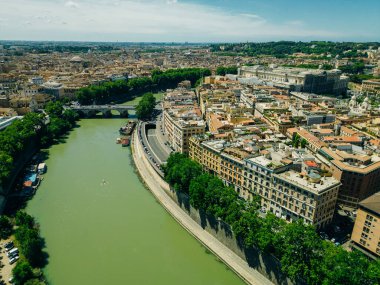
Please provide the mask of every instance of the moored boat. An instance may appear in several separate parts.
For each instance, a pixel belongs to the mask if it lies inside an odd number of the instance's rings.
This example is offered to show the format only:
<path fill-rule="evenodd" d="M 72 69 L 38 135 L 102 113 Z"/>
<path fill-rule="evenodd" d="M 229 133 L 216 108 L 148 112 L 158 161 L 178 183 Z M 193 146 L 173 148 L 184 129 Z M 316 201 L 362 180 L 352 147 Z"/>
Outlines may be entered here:
<path fill-rule="evenodd" d="M 124 138 L 124 140 L 123 138 L 121 142 L 122 146 L 122 147 L 126 147 L 130 145 L 130 139 L 128 138 Z"/>
<path fill-rule="evenodd" d="M 136 125 L 136 122 L 134 121 L 129 121 L 127 125 L 126 126 L 119 129 L 119 133 L 123 135 L 131 135 Z"/>

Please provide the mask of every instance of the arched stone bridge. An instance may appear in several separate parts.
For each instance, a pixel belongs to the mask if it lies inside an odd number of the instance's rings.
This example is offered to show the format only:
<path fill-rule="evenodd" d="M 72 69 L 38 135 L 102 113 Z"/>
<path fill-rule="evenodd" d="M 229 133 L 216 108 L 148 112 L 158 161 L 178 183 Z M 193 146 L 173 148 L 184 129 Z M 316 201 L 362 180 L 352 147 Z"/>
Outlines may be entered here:
<path fill-rule="evenodd" d="M 118 112 L 121 117 L 128 117 L 128 111 L 133 110 L 135 110 L 135 106 L 123 105 L 80 105 L 76 106 L 71 106 L 66 108 L 74 110 L 78 112 L 80 116 L 85 117 L 93 117 L 100 113 L 102 113 L 103 117 L 112 117 L 112 111 L 114 111 Z"/>

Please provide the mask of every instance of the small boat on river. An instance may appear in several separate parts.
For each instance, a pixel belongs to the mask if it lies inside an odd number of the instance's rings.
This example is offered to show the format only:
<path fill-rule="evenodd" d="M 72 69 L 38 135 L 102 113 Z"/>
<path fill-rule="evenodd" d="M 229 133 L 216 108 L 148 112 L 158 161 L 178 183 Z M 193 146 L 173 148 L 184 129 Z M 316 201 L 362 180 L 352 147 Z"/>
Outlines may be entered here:
<path fill-rule="evenodd" d="M 123 138 L 121 141 L 121 143 L 122 147 L 126 147 L 130 145 L 130 139 L 128 138 Z"/>
<path fill-rule="evenodd" d="M 119 133 L 122 135 L 131 135 L 136 125 L 136 122 L 134 121 L 129 121 L 126 126 L 122 127 L 119 129 Z"/>

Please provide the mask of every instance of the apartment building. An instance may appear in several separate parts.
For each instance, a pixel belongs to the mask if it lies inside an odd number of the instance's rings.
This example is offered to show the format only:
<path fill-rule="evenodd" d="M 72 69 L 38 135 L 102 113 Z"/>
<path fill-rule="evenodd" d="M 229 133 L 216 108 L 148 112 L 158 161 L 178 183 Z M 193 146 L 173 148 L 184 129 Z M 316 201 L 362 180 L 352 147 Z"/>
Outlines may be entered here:
<path fill-rule="evenodd" d="M 342 127 L 341 136 L 318 135 L 320 138 L 312 134 L 316 130 L 307 130 L 303 128 L 292 128 L 287 130 L 287 135 L 290 139 L 296 132 L 301 138 L 306 139 L 308 143 L 307 147 L 315 153 L 317 157 L 323 162 L 323 168 L 331 172 L 334 178 L 342 183 L 339 191 L 338 202 L 348 207 L 357 208 L 359 202 L 380 190 L 380 158 L 378 155 L 369 153 L 371 149 L 364 149 L 362 135 L 356 132 L 351 132 L 347 127 Z"/>
<path fill-rule="evenodd" d="M 272 212 L 278 213 L 287 220 L 292 221 L 300 217 L 304 218 L 305 222 L 312 224 L 318 227 L 323 227 L 327 225 L 332 221 L 340 186 L 340 182 L 332 177 L 323 177 L 316 171 L 311 171 L 308 173 L 302 173 L 292 170 L 273 175 L 273 182 L 272 195 L 269 207 L 273 208 Z"/>
<path fill-rule="evenodd" d="M 205 136 L 201 137 L 197 136 L 190 139 L 189 157 L 202 165 L 205 170 L 221 178 L 225 184 L 234 187 L 240 196 L 247 200 L 252 199 L 253 195 L 259 195 L 261 199 L 261 205 L 263 210 L 272 212 L 281 218 L 290 222 L 301 218 L 307 223 L 320 227 L 324 227 L 332 221 L 340 185 L 340 182 L 321 169 L 320 165 L 311 154 L 298 150 L 294 150 L 283 145 L 279 148 L 262 149 L 259 145 L 247 147 L 236 147 L 236 144 L 220 139 L 209 139 Z"/>
<path fill-rule="evenodd" d="M 194 92 L 181 88 L 178 89 L 169 91 L 165 96 L 163 104 L 163 129 L 169 143 L 173 150 L 182 153 L 187 153 L 189 150 L 189 139 L 194 135 L 205 134 L 206 125 L 202 118 L 200 110 L 196 102 L 196 98 Z"/>
<path fill-rule="evenodd" d="M 325 159 L 325 165 L 337 180 L 341 181 L 342 185 L 339 193 L 338 202 L 349 207 L 357 208 L 360 201 L 361 201 L 380 190 L 380 157 L 376 155 L 368 155 L 364 153 L 360 147 L 356 147 L 351 145 L 347 151 L 325 147 L 322 147 L 319 152 Z"/>
<path fill-rule="evenodd" d="M 380 258 L 380 193 L 376 193 L 359 203 L 359 207 L 356 218 L 355 223 L 351 237 L 351 243 L 354 248 L 358 249 L 373 258 Z"/>
<path fill-rule="evenodd" d="M 176 152 L 185 153 L 189 152 L 189 140 L 191 136 L 205 133 L 205 124 L 203 120 L 187 120 L 177 119 L 176 115 L 172 112 L 165 110 L 163 115 L 164 117 L 164 131 L 168 138 L 168 141 L 170 145 Z"/>

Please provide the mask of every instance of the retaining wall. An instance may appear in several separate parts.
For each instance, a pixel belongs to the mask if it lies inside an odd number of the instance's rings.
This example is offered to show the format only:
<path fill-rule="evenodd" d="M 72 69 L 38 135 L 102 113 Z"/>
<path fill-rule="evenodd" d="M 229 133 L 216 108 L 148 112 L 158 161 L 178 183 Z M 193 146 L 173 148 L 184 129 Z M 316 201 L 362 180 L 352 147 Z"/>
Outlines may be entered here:
<path fill-rule="evenodd" d="M 145 165 L 161 187 L 181 208 L 185 212 L 197 223 L 205 230 L 216 238 L 249 264 L 249 266 L 255 269 L 276 285 L 304 285 L 304 282 L 293 282 L 282 273 L 280 261 L 272 255 L 262 252 L 256 248 L 245 249 L 242 244 L 233 234 L 231 227 L 222 221 L 212 216 L 206 214 L 204 211 L 196 209 L 190 205 L 189 196 L 183 193 L 178 193 L 170 188 L 170 187 L 155 171 L 144 154 L 142 158 Z"/>

